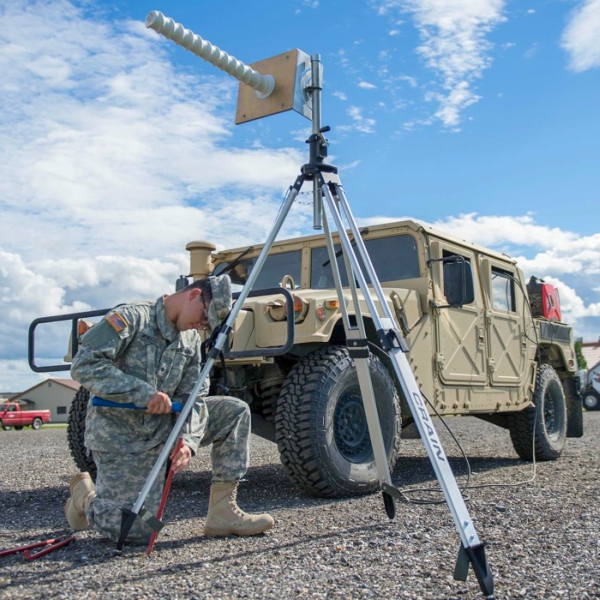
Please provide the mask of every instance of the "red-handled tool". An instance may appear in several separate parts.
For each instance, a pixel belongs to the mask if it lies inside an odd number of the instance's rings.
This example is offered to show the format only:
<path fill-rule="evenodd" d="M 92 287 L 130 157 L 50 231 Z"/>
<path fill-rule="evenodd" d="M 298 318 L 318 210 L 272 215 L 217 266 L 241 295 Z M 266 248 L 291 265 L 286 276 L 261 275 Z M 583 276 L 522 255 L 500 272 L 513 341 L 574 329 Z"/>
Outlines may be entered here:
<path fill-rule="evenodd" d="M 2 557 L 23 552 L 25 560 L 31 561 L 36 559 L 68 544 L 76 540 L 75 536 L 62 540 L 59 538 L 51 539 L 34 543 L 27 545 L 7 550 L 0 551 L 0 557 Z M 36 548 L 40 548 L 41 547 L 45 547 L 44 549 L 36 553 L 31 554 L 29 551 Z"/>
<path fill-rule="evenodd" d="M 166 479 L 160 505 L 156 516 L 159 521 L 162 517 L 171 485 L 172 480 L 174 473 L 174 467 L 172 464 Z M 153 530 L 151 536 L 146 552 L 149 557 L 153 550 L 158 533 L 156 530 Z M 183 440 L 179 438 L 175 446 L 174 455 L 176 455 L 183 445 Z"/>
<path fill-rule="evenodd" d="M 67 545 L 76 540 L 75 536 L 73 536 L 64 540 L 54 540 L 57 542 L 52 545 L 50 545 L 44 549 L 35 553 L 30 553 L 29 549 L 24 549 L 24 557 L 26 561 L 32 561 L 58 549 Z"/>

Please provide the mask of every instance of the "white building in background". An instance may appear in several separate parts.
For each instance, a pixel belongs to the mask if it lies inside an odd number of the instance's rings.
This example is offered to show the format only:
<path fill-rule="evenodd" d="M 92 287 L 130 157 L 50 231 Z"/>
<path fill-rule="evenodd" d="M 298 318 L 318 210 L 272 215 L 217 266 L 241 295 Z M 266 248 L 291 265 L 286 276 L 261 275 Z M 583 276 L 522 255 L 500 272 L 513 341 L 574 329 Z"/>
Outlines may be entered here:
<path fill-rule="evenodd" d="M 600 362 L 600 339 L 592 342 L 586 342 L 581 339 L 581 348 L 582 354 L 585 359 L 587 363 L 587 369 L 590 370 L 591 369 Z"/>
<path fill-rule="evenodd" d="M 68 419 L 69 409 L 76 392 L 79 388 L 80 384 L 70 379 L 61 379 L 51 378 L 37 384 L 23 392 L 13 395 L 10 402 L 19 402 L 25 409 L 34 410 L 51 410 L 51 423 L 66 423 Z"/>

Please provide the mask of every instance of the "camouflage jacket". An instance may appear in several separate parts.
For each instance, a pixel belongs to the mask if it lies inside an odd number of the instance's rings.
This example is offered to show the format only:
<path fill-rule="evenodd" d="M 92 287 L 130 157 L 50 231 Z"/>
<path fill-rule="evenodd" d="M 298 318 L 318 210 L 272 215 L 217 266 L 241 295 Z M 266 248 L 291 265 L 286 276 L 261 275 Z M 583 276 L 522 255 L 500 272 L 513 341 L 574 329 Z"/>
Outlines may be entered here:
<path fill-rule="evenodd" d="M 121 403 L 133 403 L 141 407 L 145 406 L 157 391 L 165 393 L 174 401 L 183 401 L 192 390 L 200 374 L 200 337 L 195 330 L 179 332 L 165 314 L 163 297 L 155 301 L 143 301 L 116 307 L 83 336 L 81 345 L 73 361 L 71 375 L 94 396 Z M 88 449 L 110 452 L 140 452 L 156 446 L 166 440 L 176 419 L 176 414 L 149 414 L 141 410 L 93 407 L 90 403 L 87 414 L 85 444 Z M 204 399 L 208 392 L 208 378 L 195 402 L 182 434 L 183 440 L 195 453 L 202 438 L 207 423 L 207 411 Z"/>

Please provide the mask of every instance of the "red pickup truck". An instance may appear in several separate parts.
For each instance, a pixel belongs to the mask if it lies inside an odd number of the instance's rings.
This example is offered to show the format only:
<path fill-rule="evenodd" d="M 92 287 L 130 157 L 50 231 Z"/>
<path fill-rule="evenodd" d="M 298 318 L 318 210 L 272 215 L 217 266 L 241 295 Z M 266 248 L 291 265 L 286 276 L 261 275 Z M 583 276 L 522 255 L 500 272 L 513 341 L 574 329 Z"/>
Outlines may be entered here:
<path fill-rule="evenodd" d="M 43 423 L 48 423 L 51 419 L 51 415 L 50 410 L 21 410 L 20 404 L 12 403 L 0 404 L 0 425 L 5 430 L 9 430 L 13 427 L 17 430 L 21 430 L 25 426 L 31 425 L 33 429 L 37 430 L 41 428 Z"/>

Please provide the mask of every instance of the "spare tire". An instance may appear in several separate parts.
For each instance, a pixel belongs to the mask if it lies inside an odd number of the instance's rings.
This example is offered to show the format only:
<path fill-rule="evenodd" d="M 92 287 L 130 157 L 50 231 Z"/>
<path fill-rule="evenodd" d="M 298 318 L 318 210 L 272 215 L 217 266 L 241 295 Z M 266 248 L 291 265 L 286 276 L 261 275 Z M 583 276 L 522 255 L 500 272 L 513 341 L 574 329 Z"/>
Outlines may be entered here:
<path fill-rule="evenodd" d="M 90 396 L 89 391 L 83 387 L 80 387 L 72 402 L 69 414 L 67 431 L 68 445 L 72 456 L 76 465 L 80 472 L 88 472 L 95 482 L 97 470 L 95 463 L 91 455 L 88 455 L 84 442 L 87 411 L 88 403 Z"/>

